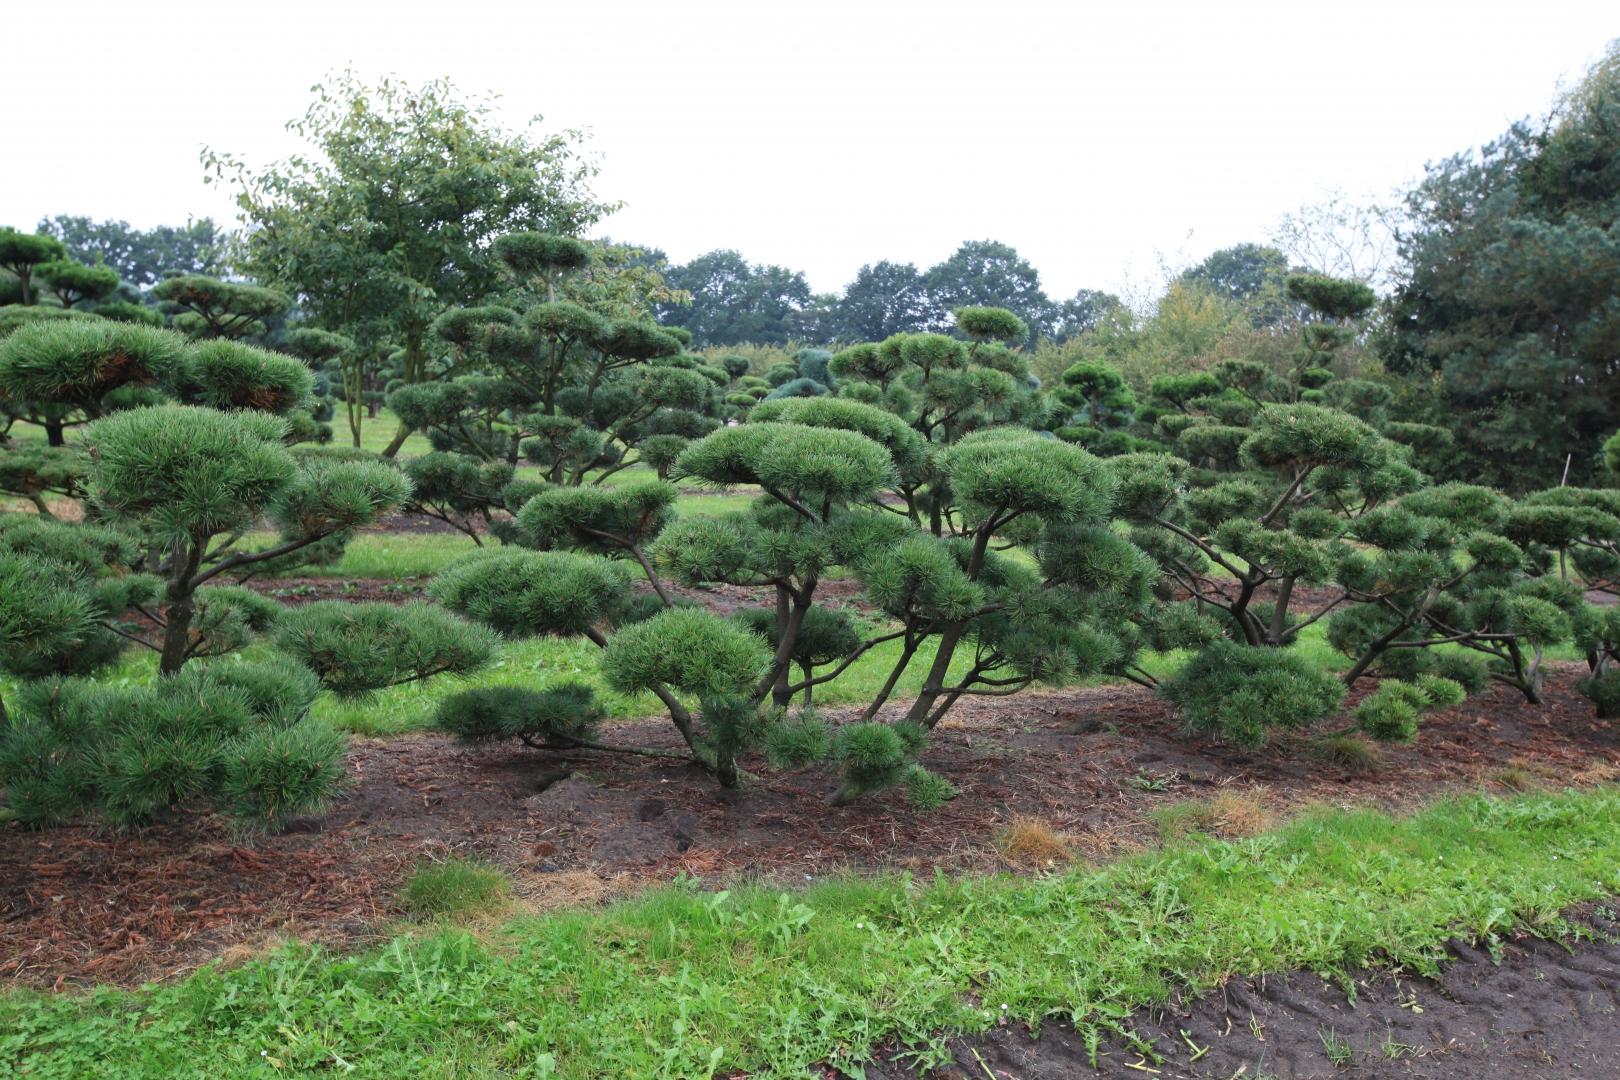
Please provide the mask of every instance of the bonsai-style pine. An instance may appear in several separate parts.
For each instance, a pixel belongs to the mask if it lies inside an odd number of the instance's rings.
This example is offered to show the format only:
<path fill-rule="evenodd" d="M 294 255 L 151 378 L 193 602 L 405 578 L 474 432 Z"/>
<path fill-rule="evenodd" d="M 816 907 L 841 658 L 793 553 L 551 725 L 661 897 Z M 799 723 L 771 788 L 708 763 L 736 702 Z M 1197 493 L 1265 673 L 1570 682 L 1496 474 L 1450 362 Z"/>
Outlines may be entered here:
<path fill-rule="evenodd" d="M 304 610 L 276 635 L 284 651 L 253 663 L 219 659 L 278 629 L 280 606 L 245 589 L 223 585 L 227 575 L 341 538 L 410 496 L 402 473 L 381 463 L 293 455 L 284 444 L 286 421 L 268 409 L 291 411 L 301 404 L 311 378 L 299 361 L 218 341 L 196 350 L 159 348 L 165 332 L 149 330 L 145 350 L 95 352 L 96 339 L 72 337 L 35 342 L 0 365 L 0 392 L 42 398 L 98 415 L 121 380 L 161 384 L 173 395 L 230 407 L 165 404 L 112 412 L 89 423 L 82 488 L 94 526 L 65 524 L 31 515 L 0 516 L 0 668 L 26 681 L 0 731 L 0 781 L 11 813 L 35 825 L 89 813 L 116 823 L 140 822 L 194 803 L 210 803 L 248 824 L 266 827 L 323 805 L 341 780 L 342 736 L 308 717 L 309 706 L 323 686 L 348 694 L 480 665 L 489 655 L 491 637 L 436 609 Z M 89 677 L 131 644 L 156 654 L 154 682 L 108 687 Z M 243 538 L 265 518 L 279 526 L 280 540 L 253 547 Z M 111 333 L 148 328 L 105 323 Z"/>
<path fill-rule="evenodd" d="M 39 266 L 65 258 L 66 250 L 61 242 L 50 236 L 24 233 L 12 228 L 0 228 L 0 268 L 12 274 L 18 283 L 17 295 L 20 305 L 33 305 L 37 299 L 33 286 L 33 278 Z"/>
<path fill-rule="evenodd" d="M 113 294 L 119 287 L 118 273 L 109 267 L 98 265 L 89 265 L 66 259 L 44 262 L 34 268 L 34 273 L 66 310 L 86 301 L 98 302 Z"/>
<path fill-rule="evenodd" d="M 166 279 L 153 286 L 151 293 L 169 310 L 171 325 L 194 338 L 218 338 L 233 339 L 262 335 L 266 328 L 264 321 L 285 312 L 290 306 L 291 300 L 281 293 L 258 286 L 197 275 L 185 275 Z"/>

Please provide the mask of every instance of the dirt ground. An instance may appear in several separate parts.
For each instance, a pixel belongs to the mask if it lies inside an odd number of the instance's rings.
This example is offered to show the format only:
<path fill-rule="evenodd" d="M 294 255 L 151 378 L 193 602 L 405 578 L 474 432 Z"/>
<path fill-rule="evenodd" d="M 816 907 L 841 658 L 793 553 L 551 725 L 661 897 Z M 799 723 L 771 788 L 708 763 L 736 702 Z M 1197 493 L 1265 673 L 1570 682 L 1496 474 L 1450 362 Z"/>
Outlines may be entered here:
<path fill-rule="evenodd" d="M 1620 927 L 1612 911 L 1591 911 L 1585 919 L 1596 937 L 1572 944 L 1533 938 L 1506 943 L 1499 961 L 1487 952 L 1455 940 L 1437 981 L 1388 970 L 1358 978 L 1353 1002 L 1343 988 L 1306 973 L 1231 981 L 1216 992 L 1133 1017 L 1126 1025 L 1156 1052 L 1150 1058 L 1116 1038 L 1101 1045 L 1094 1072 L 1088 1047 L 1072 1029 L 1051 1023 L 1035 1039 L 1021 1026 L 1008 1025 L 950 1045 L 956 1062 L 925 1074 L 932 1080 L 1068 1080 L 1079 1077 L 1229 1080 L 1234 1077 L 1291 1080 L 1364 1077 L 1412 1080 L 1471 1077 L 1487 1080 L 1562 1080 L 1620 1077 Z M 918 1080 L 922 1074 L 891 1062 L 866 1069 L 867 1080 Z"/>
<path fill-rule="evenodd" d="M 1216 829 L 1259 829 L 1312 802 L 1411 807 L 1443 791 L 1605 780 L 1620 774 L 1620 732 L 1572 689 L 1580 668 L 1572 664 L 1551 674 L 1547 704 L 1536 709 L 1502 688 L 1430 718 L 1415 745 L 1386 750 L 1380 770 L 1361 776 L 1313 759 L 1295 739 L 1252 753 L 1181 737 L 1172 714 L 1149 693 L 1136 687 L 1110 686 L 965 702 L 938 730 L 923 760 L 962 789 L 959 797 L 935 813 L 917 812 L 896 791 L 844 808 L 826 804 L 834 783 L 823 768 L 778 773 L 747 761 L 761 775 L 738 792 L 722 792 L 692 767 L 664 760 L 595 753 L 545 754 L 514 745 L 466 748 L 436 734 L 355 741 L 348 759 L 354 785 L 326 815 L 296 821 L 280 836 L 234 837 L 220 818 L 190 817 L 123 834 L 85 825 L 30 832 L 13 823 L 0 828 L 0 981 L 47 987 L 94 981 L 125 984 L 182 974 L 204 961 L 293 937 L 353 947 L 387 931 L 403 880 L 421 860 L 468 854 L 496 861 L 511 873 L 522 901 L 538 907 L 597 902 L 685 873 L 714 882 L 756 878 L 793 883 L 842 870 L 980 870 L 1012 866 L 997 842 L 1013 819 L 1033 819 L 1060 835 L 1076 858 L 1099 858 L 1156 842 L 1155 810 L 1183 800 L 1235 794 L 1244 812 Z M 620 724 L 614 740 L 674 748 L 677 738 L 664 722 Z"/>

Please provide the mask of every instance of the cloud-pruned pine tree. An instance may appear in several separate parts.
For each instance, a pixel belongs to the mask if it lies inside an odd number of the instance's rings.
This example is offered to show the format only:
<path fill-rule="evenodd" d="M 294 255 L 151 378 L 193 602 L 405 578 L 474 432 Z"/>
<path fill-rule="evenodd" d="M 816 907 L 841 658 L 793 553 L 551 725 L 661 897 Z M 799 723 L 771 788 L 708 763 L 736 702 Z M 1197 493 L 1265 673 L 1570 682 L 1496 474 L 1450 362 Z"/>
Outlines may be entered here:
<path fill-rule="evenodd" d="M 571 237 L 518 232 L 497 239 L 492 252 L 508 272 L 510 303 L 447 310 L 433 326 L 448 353 L 445 378 L 399 387 L 388 396 L 389 407 L 408 425 L 427 434 L 436 454 L 406 466 L 418 486 L 414 511 L 445 521 L 481 542 L 481 534 L 493 530 L 500 535 L 533 486 L 510 487 L 515 467 L 523 460 L 538 466 L 548 484 L 571 486 L 596 483 L 641 461 L 666 474 L 686 441 L 715 429 L 724 408 L 720 399 L 734 374 L 682 351 L 681 339 L 644 318 L 614 316 L 559 296 L 593 262 L 593 247 Z"/>
<path fill-rule="evenodd" d="M 66 249 L 60 241 L 48 235 L 25 233 L 10 227 L 0 229 L 0 268 L 12 274 L 17 282 L 17 304 L 33 305 L 37 299 L 37 293 L 33 285 L 33 278 L 40 266 L 66 257 Z"/>
<path fill-rule="evenodd" d="M 323 687 L 350 694 L 444 672 L 469 670 L 488 659 L 493 637 L 437 609 L 300 613 L 279 633 L 283 652 L 253 663 L 220 659 L 277 630 L 281 609 L 272 601 L 224 583 L 230 575 L 344 536 L 410 497 L 406 478 L 382 463 L 294 455 L 284 443 L 285 413 L 302 405 L 311 376 L 295 359 L 218 341 L 194 350 L 164 332 L 107 322 L 94 338 L 58 332 L 81 324 L 43 324 L 54 336 L 17 345 L 14 333 L 0 355 L 0 395 L 72 406 L 90 417 L 81 487 L 89 525 L 72 525 L 32 515 L 0 515 L 0 668 L 25 681 L 0 732 L 0 784 L 12 813 L 35 825 L 88 814 L 126 825 L 206 802 L 252 826 L 267 827 L 325 804 L 342 778 L 343 737 L 309 718 L 309 705 Z M 91 677 L 128 645 L 154 652 L 157 676 L 152 683 L 113 687 Z M 162 385 L 172 395 L 231 407 L 172 403 L 108 411 L 105 402 L 124 384 Z M 257 548 L 243 538 L 265 518 L 279 527 L 279 540 Z M 106 348 L 108 341 L 144 343 L 145 349 Z"/>
<path fill-rule="evenodd" d="M 1154 633 L 1149 615 L 1155 564 L 1108 525 L 1115 484 L 1103 462 L 1075 447 L 1016 428 L 985 428 L 931 454 L 924 435 L 894 412 L 850 399 L 821 396 L 763 401 L 742 425 L 722 428 L 690 443 L 674 464 L 672 476 L 722 487 L 754 484 L 763 493 L 743 511 L 712 517 L 674 515 L 675 487 L 659 480 L 613 488 L 546 488 L 528 500 L 515 520 L 518 542 L 538 550 L 477 555 L 442 575 L 433 590 L 453 610 L 507 634 L 578 634 L 600 645 L 607 681 L 618 690 L 650 692 L 663 703 L 690 756 L 728 787 L 741 779 L 738 757 L 755 746 L 780 763 L 824 760 L 839 773 L 838 802 L 898 784 L 923 805 L 949 797 L 950 786 L 916 761 L 933 727 L 965 697 L 1012 694 L 1037 682 L 1125 671 Z M 571 683 L 552 690 L 461 695 L 445 704 L 440 725 L 467 739 L 516 738 L 543 747 L 600 747 L 590 698 Z M 816 690 L 866 655 L 884 656 L 891 668 L 858 721 L 832 732 L 811 707 Z M 682 604 L 673 583 L 699 587 L 722 584 L 765 589 L 775 604 L 725 618 Z M 930 461 L 951 501 L 939 535 L 900 504 L 907 473 Z M 875 613 L 861 619 L 823 603 L 819 586 L 835 565 L 852 569 Z M 920 696 L 904 710 L 883 711 L 909 671 L 922 681 Z M 1038 558 L 1033 567 L 1001 551 L 1010 541 L 1026 545 Z M 633 579 L 646 580 L 649 594 L 630 593 Z"/>

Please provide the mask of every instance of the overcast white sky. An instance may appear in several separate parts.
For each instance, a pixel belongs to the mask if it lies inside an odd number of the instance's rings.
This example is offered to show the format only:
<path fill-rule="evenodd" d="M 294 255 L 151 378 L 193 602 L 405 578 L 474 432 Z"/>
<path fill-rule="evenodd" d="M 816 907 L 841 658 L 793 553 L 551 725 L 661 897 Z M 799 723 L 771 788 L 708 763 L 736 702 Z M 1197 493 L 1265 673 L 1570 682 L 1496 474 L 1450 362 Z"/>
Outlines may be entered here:
<path fill-rule="evenodd" d="M 820 0 L 581 0 L 575 3 L 307 2 L 135 5 L 80 1 L 70 11 L 39 3 L 7 10 L 6 161 L 0 169 L 0 222 L 26 227 L 56 212 L 122 218 L 143 227 L 206 215 L 234 218 L 226 193 L 203 185 L 197 152 L 208 144 L 264 163 L 297 148 L 282 126 L 306 108 L 310 86 L 334 68 L 420 80 L 445 74 L 465 90 L 497 92 L 512 123 L 540 112 L 547 127 L 588 127 L 603 168 L 597 194 L 628 204 L 604 229 L 615 238 L 661 247 L 677 262 L 720 246 L 805 271 L 816 290 L 837 290 L 861 264 L 885 258 L 932 264 L 965 239 L 1002 239 L 1033 260 L 1054 297 L 1151 274 L 1158 253 L 1186 262 L 1230 243 L 1264 238 L 1279 215 L 1332 189 L 1381 194 L 1419 174 L 1425 162 L 1488 139 L 1516 118 L 1545 111 L 1560 81 L 1576 77 L 1620 31 L 1620 5 L 1612 1 L 1299 3 Z"/>

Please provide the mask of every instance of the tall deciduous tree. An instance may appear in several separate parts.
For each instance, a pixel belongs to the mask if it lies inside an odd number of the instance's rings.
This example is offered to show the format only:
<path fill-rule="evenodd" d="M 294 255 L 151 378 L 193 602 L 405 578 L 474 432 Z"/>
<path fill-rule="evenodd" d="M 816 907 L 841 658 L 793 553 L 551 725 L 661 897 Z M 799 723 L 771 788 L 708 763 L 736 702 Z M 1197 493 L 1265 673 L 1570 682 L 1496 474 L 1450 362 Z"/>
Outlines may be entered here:
<path fill-rule="evenodd" d="M 948 259 L 930 268 L 924 277 L 930 308 L 928 329 L 945 330 L 951 326 L 954 311 L 965 306 L 985 306 L 1006 308 L 1023 320 L 1030 334 L 1038 336 L 1051 324 L 1052 304 L 1041 285 L 1038 271 L 1011 246 L 997 241 L 965 241 Z"/>
<path fill-rule="evenodd" d="M 929 307 L 927 291 L 921 272 L 911 263 L 897 263 L 886 260 L 862 266 L 845 290 L 838 306 L 839 340 L 850 342 L 880 341 L 895 334 L 916 332 L 925 328 Z"/>
<path fill-rule="evenodd" d="M 1110 320 L 1129 319 L 1129 312 L 1124 303 L 1117 295 L 1101 290 L 1082 288 L 1069 299 L 1057 305 L 1050 336 L 1059 343 L 1097 329 Z"/>
<path fill-rule="evenodd" d="M 1220 298 L 1234 302 L 1245 310 L 1253 324 L 1259 327 L 1275 326 L 1289 318 L 1294 311 L 1283 291 L 1289 272 L 1287 257 L 1278 248 L 1250 243 L 1245 243 L 1216 251 L 1180 275 L 1179 281 L 1206 289 Z"/>
<path fill-rule="evenodd" d="M 233 184 L 248 233 L 244 246 L 244 269 L 293 294 L 321 328 L 345 333 L 371 354 L 390 342 L 403 350 L 400 376 L 405 383 L 419 382 L 428 370 L 431 322 L 449 306 L 474 303 L 499 287 L 499 269 L 486 250 L 492 238 L 521 229 L 576 234 L 613 208 L 596 200 L 588 187 L 597 167 L 581 153 L 579 132 L 536 133 L 534 123 L 514 133 L 497 125 L 490 100 L 465 97 L 444 79 L 412 87 L 387 78 L 371 86 L 347 72 L 316 88 L 316 101 L 289 129 L 309 143 L 312 150 L 256 171 L 229 154 L 205 150 L 203 161 L 214 181 Z M 385 452 L 392 457 L 410 432 L 403 426 Z"/>
<path fill-rule="evenodd" d="M 101 263 L 115 270 L 125 284 L 144 291 L 167 276 L 189 274 L 217 277 L 225 273 L 228 236 L 210 217 L 189 221 L 183 226 L 159 226 L 149 230 L 140 230 L 121 220 L 95 221 L 86 216 L 58 215 L 39 222 L 38 231 L 62 242 L 69 257 L 87 264 Z"/>
<path fill-rule="evenodd" d="M 750 263 L 735 250 L 718 250 L 701 256 L 684 265 L 670 268 L 665 275 L 669 285 L 690 295 L 689 305 L 663 304 L 657 309 L 662 322 L 690 330 L 696 346 L 730 345 L 742 343 L 784 344 L 793 336 L 792 316 L 811 302 L 811 290 L 803 274 L 780 266 Z"/>

